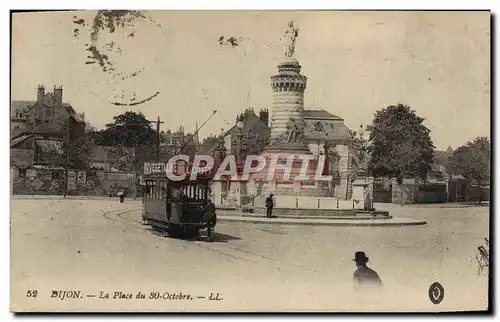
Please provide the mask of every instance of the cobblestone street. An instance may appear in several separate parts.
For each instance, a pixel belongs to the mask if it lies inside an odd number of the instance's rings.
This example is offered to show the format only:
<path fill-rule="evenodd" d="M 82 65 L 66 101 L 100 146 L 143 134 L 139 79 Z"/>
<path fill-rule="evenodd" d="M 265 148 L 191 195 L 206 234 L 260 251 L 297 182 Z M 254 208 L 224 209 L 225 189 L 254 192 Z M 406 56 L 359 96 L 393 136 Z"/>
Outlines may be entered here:
<path fill-rule="evenodd" d="M 382 205 L 376 209 L 388 210 L 393 217 L 401 216 L 427 220 L 427 225 L 400 227 L 350 227 L 263 225 L 243 223 L 218 223 L 213 243 L 157 237 L 140 224 L 141 206 L 140 201 L 91 200 L 11 199 L 11 308 L 37 310 L 49 307 L 67 311 L 78 311 L 90 305 L 97 311 L 129 310 L 168 311 L 240 311 L 369 311 L 386 310 L 417 311 L 485 309 L 487 304 L 487 276 L 477 276 L 474 258 L 478 246 L 482 245 L 489 229 L 489 209 L 485 207 L 421 207 Z M 364 294 L 354 291 L 352 284 L 352 275 L 355 269 L 352 259 L 356 250 L 365 250 L 370 260 L 368 265 L 379 273 L 384 285 L 379 293 Z M 195 299 L 190 301 L 135 299 L 138 291 L 150 297 L 150 292 L 191 294 Z M 437 281 L 444 285 L 445 299 L 438 305 L 431 304 L 428 295 L 429 286 Z M 132 293 L 134 300 L 122 300 L 87 298 L 87 294 L 99 295 L 101 291 Z M 50 299 L 53 289 L 82 291 L 83 299 Z M 38 297 L 26 297 L 28 290 L 38 290 Z M 212 293 L 224 299 L 212 302 L 207 299 Z"/>

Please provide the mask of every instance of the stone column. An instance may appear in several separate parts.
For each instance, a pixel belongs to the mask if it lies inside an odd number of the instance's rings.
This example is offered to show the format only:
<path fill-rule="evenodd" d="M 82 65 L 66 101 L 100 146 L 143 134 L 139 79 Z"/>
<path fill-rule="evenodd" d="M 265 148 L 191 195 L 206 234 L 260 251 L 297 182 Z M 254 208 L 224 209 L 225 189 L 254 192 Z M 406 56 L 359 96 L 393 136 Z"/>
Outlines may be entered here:
<path fill-rule="evenodd" d="M 392 184 L 392 203 L 395 204 L 399 204 L 400 202 L 401 195 L 400 190 L 401 187 L 399 185 L 396 178 L 391 178 Z"/>
<path fill-rule="evenodd" d="M 369 202 L 367 202 L 367 205 L 368 209 L 373 209 L 374 207 L 374 177 L 369 177 L 367 178 L 368 186 L 368 194 Z"/>
<path fill-rule="evenodd" d="M 450 191 L 449 187 L 450 181 L 448 178 L 446 180 L 445 178 L 446 196 L 446 203 L 449 203 L 450 197 L 449 198 Z"/>
<path fill-rule="evenodd" d="M 271 82 L 273 93 L 273 101 L 271 131 L 270 137 L 271 141 L 279 137 L 286 129 L 289 119 L 293 118 L 299 121 L 298 124 L 303 125 L 304 97 L 307 81 L 307 77 L 300 74 L 301 66 L 295 58 L 286 58 L 278 67 L 278 75 L 271 76 Z"/>
<path fill-rule="evenodd" d="M 215 205 L 221 205 L 223 204 L 222 199 L 222 185 L 221 181 L 213 181 L 212 184 L 212 200 Z"/>

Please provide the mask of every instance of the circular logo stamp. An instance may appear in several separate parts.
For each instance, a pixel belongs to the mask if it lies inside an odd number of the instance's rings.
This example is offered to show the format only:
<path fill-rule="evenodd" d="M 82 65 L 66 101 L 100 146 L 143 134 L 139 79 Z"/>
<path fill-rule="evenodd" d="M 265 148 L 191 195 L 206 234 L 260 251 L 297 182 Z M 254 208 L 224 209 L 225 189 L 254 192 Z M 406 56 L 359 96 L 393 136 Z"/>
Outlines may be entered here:
<path fill-rule="evenodd" d="M 443 301 L 444 295 L 444 289 L 440 283 L 436 282 L 432 284 L 429 289 L 429 297 L 432 303 L 436 305 Z"/>

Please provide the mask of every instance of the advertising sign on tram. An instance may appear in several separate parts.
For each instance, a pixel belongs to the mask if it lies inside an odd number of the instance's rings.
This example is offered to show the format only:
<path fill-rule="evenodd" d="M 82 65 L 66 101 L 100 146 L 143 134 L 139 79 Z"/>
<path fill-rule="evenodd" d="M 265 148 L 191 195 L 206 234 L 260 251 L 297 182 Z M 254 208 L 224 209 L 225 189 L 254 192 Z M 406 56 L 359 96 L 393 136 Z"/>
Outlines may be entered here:
<path fill-rule="evenodd" d="M 174 163 L 170 162 L 144 162 L 144 175 L 153 175 L 158 174 L 156 175 L 171 173 L 174 175 L 182 175 L 187 173 L 188 163 L 184 160 L 178 160 Z"/>
<path fill-rule="evenodd" d="M 201 178 L 208 179 L 212 177 L 214 169 L 207 167 L 207 160 L 202 160 L 196 161 L 197 163 L 196 167 L 194 167 L 193 163 L 188 161 L 184 159 L 177 160 L 168 162 L 148 162 L 144 163 L 144 170 L 143 175 L 148 176 L 148 175 L 157 176 L 167 176 L 172 180 L 182 180 L 186 179 L 195 180 L 192 178 Z M 173 179 L 172 175 L 178 178 Z"/>

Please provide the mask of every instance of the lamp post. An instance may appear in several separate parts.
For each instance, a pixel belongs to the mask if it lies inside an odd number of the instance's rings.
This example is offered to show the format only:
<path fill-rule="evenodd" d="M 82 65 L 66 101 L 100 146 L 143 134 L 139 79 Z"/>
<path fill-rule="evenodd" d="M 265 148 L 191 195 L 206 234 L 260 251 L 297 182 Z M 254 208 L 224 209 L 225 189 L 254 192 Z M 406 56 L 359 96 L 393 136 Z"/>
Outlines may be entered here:
<path fill-rule="evenodd" d="M 238 130 L 237 135 L 237 149 L 236 153 L 237 157 L 236 164 L 237 164 L 236 169 L 237 174 L 241 173 L 243 169 L 243 164 L 244 142 L 244 131 L 243 115 L 238 120 L 236 126 Z M 238 180 L 232 190 L 235 195 L 234 197 L 236 202 L 236 206 L 241 206 L 241 196 L 242 182 Z"/>
<path fill-rule="evenodd" d="M 215 157 L 217 157 L 219 162 L 218 166 L 220 166 L 226 155 L 226 151 L 224 135 L 224 131 L 222 128 L 221 131 L 215 150 L 216 154 Z M 221 182 L 215 187 L 219 187 L 220 193 L 220 204 L 222 205 L 224 202 L 224 194 L 228 191 L 224 191 L 223 187 L 222 182 L 226 178 L 221 177 Z"/>
<path fill-rule="evenodd" d="M 363 136 L 365 132 L 365 130 L 363 124 L 361 124 L 359 129 L 358 130 L 358 136 L 355 140 L 355 146 L 357 158 L 357 173 L 356 173 L 358 178 L 363 177 L 365 177 L 367 173 L 366 165 L 367 157 L 367 143 Z"/>
<path fill-rule="evenodd" d="M 221 162 L 225 157 L 226 151 L 225 144 L 224 133 L 222 130 L 221 133 L 219 137 L 218 142 L 216 146 L 215 151 L 217 152 L 217 156 Z"/>
<path fill-rule="evenodd" d="M 238 129 L 238 133 L 237 136 L 238 140 L 237 161 L 241 161 L 243 152 L 243 142 L 244 136 L 243 132 L 244 124 L 241 120 L 239 120 L 236 125 Z"/>

